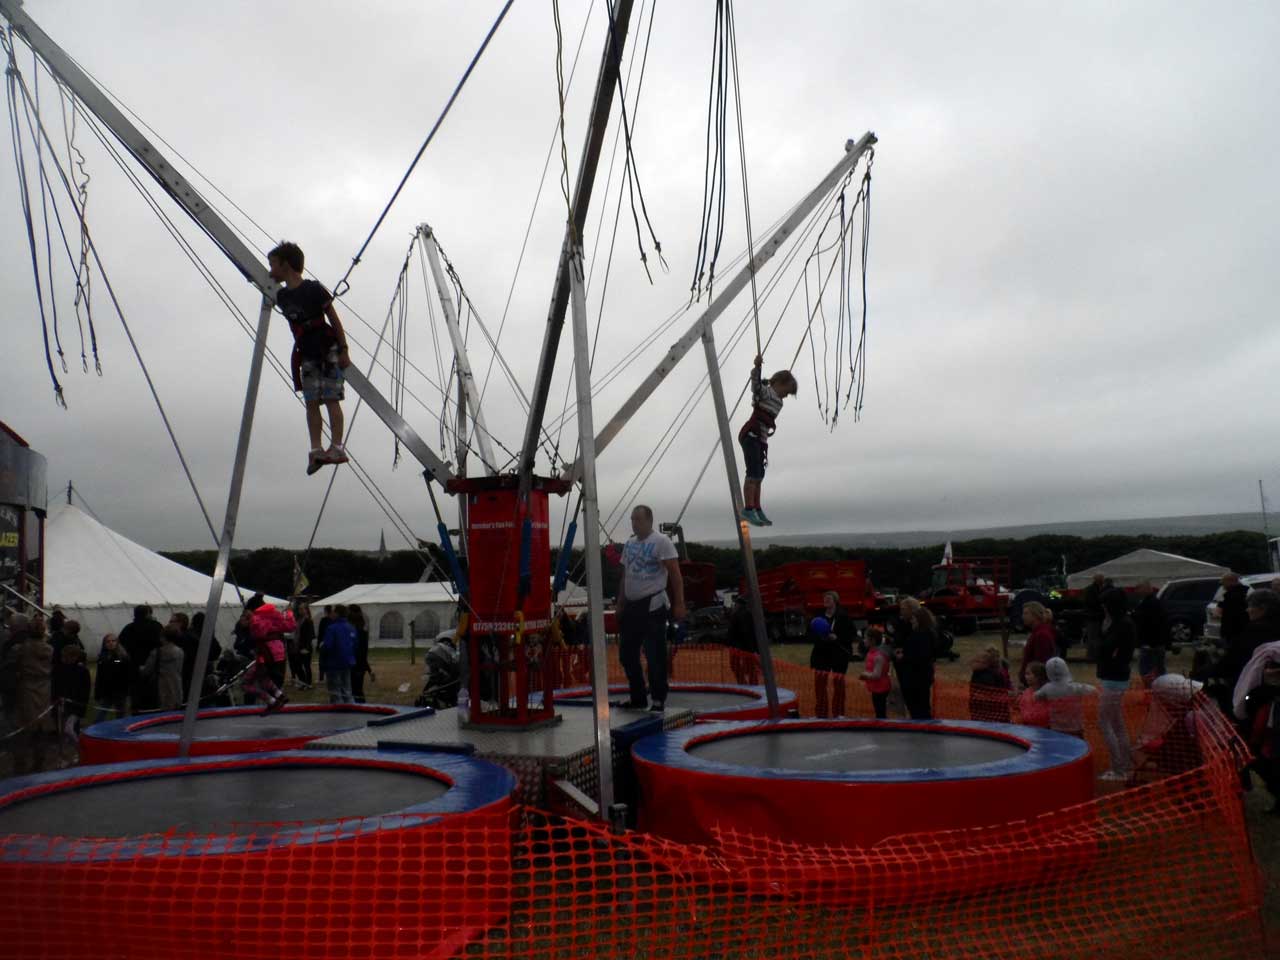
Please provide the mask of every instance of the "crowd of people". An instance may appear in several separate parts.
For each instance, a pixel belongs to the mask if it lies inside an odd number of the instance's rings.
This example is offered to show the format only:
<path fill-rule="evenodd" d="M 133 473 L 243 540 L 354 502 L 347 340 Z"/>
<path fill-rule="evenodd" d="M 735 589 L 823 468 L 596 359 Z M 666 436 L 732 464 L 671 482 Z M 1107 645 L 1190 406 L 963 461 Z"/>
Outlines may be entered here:
<path fill-rule="evenodd" d="M 61 764 L 62 747 L 74 745 L 86 720 L 100 722 L 142 713 L 183 709 L 194 695 L 202 706 L 232 706 L 232 686 L 242 684 L 244 704 L 275 711 L 287 704 L 286 685 L 305 691 L 314 687 L 313 660 L 318 652 L 319 681 L 327 684 L 330 703 L 365 703 L 365 680 L 374 676 L 369 659 L 369 630 L 360 607 L 326 607 L 318 624 L 306 605 L 282 611 L 257 594 L 247 601 L 226 647 L 213 637 L 202 678 L 193 682 L 205 614 L 174 612 L 163 626 L 148 605 L 135 606 L 132 620 L 118 632 L 102 636 L 94 672 L 90 671 L 80 623 L 56 609 L 47 617 L 40 610 L 27 615 L 6 608 L 0 621 L 0 700 L 4 721 L 0 742 L 14 757 L 14 774 L 36 772 Z"/>
<path fill-rule="evenodd" d="M 1197 655 L 1189 678 L 1166 674 L 1170 629 L 1155 585 L 1142 582 L 1129 594 L 1098 575 L 1085 591 L 1085 640 L 1097 682 L 1076 680 L 1066 659 L 1067 642 L 1048 607 L 1035 601 L 1024 604 L 1020 614 L 1028 635 L 1015 671 L 993 645 L 982 650 L 971 660 L 969 711 L 973 720 L 1040 726 L 1083 737 L 1087 718 L 1092 716 L 1106 746 L 1109 764 L 1100 779 L 1119 783 L 1133 781 L 1137 759 L 1123 711 L 1124 698 L 1136 679 L 1158 694 L 1157 701 L 1167 716 L 1177 714 L 1171 703 L 1189 703 L 1202 688 L 1235 722 L 1255 753 L 1252 766 L 1278 802 L 1274 812 L 1280 813 L 1280 643 L 1280 577 L 1268 587 L 1249 590 L 1234 573 L 1223 577 L 1223 598 L 1218 606 L 1221 635 L 1216 653 L 1205 646 Z M 902 600 L 895 620 L 859 631 L 832 592 L 824 597 L 824 611 L 809 622 L 810 666 L 815 672 L 815 714 L 833 718 L 844 715 L 848 667 L 859 658 L 864 664 L 858 676 L 870 694 L 876 716 L 885 719 L 896 696 L 900 712 L 912 719 L 931 719 L 935 661 L 946 646 L 945 632 L 927 608 L 913 597 Z M 731 615 L 728 641 L 736 656 L 731 660 L 738 682 L 755 682 L 752 622 L 748 604 L 740 600 Z M 1195 752 L 1189 734 L 1185 754 Z"/>

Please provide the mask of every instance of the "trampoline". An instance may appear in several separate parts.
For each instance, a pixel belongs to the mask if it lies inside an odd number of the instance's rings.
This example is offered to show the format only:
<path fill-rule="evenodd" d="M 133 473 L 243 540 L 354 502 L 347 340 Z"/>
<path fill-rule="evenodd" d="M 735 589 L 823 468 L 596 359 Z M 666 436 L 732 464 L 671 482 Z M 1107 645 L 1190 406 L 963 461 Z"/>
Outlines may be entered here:
<path fill-rule="evenodd" d="M 54 929 L 13 928 L 8 943 L 18 957 L 96 955 L 107 942 L 121 956 L 145 956 L 158 931 L 194 945 L 192 954 L 245 955 L 281 930 L 280 904 L 303 904 L 309 914 L 346 925 L 363 942 L 388 944 L 385 956 L 428 955 L 450 955 L 505 919 L 510 900 L 511 812 L 516 781 L 511 771 L 486 761 L 447 753 L 360 751 L 286 751 L 180 760 L 143 760 L 18 778 L 0 783 L 0 891 L 45 899 L 77 890 L 77 923 Z M 313 926 L 289 923 L 289 956 L 326 957 L 334 948 L 325 925 Z M 352 896 L 359 890 L 379 891 L 377 896 Z"/>
<path fill-rule="evenodd" d="M 420 715 L 421 711 L 406 707 L 370 704 L 320 705 L 301 704 L 286 706 L 280 711 L 264 715 L 261 706 L 212 708 L 199 711 L 191 751 L 191 756 L 252 753 L 293 749 L 313 740 L 364 727 L 371 721 L 390 721 L 395 718 Z M 128 717 L 92 725 L 81 733 L 79 749 L 82 764 L 97 764 L 177 757 L 183 715 L 180 711 L 150 715 Z"/>
<path fill-rule="evenodd" d="M 665 705 L 669 710 L 692 710 L 698 720 L 763 720 L 769 717 L 765 687 L 728 683 L 671 682 Z M 591 687 L 576 687 L 555 691 L 556 702 L 590 702 Z M 790 690 L 778 688 L 779 705 L 783 715 L 790 713 L 796 706 L 796 695 Z M 610 685 L 610 698 L 628 697 L 629 687 L 624 683 Z"/>
<path fill-rule="evenodd" d="M 632 750 L 642 794 L 640 826 L 660 835 L 685 842 L 715 843 L 718 831 L 731 830 L 805 844 L 868 846 L 898 834 L 960 829 L 1023 819 L 1093 798 L 1093 773 L 1088 746 L 1083 740 L 1044 729 L 993 723 L 948 721 L 801 720 L 770 723 L 727 723 L 677 730 L 640 740 Z"/>

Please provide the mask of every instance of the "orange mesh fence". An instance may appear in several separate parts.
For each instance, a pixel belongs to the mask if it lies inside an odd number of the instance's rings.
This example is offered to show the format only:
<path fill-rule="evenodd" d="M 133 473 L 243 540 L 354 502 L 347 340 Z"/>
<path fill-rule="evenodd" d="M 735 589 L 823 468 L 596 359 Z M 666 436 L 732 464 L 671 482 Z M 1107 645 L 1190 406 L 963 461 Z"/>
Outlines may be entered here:
<path fill-rule="evenodd" d="M 116 958 L 206 957 L 273 960 L 283 957 L 434 958 L 809 958 L 1257 958 L 1266 955 L 1258 873 L 1245 829 L 1237 775 L 1244 751 L 1229 722 L 1202 698 L 1166 705 L 1137 687 L 1125 694 L 1123 716 L 1139 751 L 1137 785 L 1032 819 L 992 827 L 894 836 L 866 848 L 800 846 L 769 837 L 723 832 L 709 845 L 687 845 L 530 809 L 325 824 L 311 834 L 287 824 L 261 825 L 237 839 L 168 835 L 147 842 L 0 837 L 0 895 L 8 907 L 0 956 Z M 1018 704 L 1005 693 L 938 681 L 934 714 L 957 719 L 1005 707 L 1018 720 Z M 683 648 L 675 655 L 674 680 L 734 683 L 734 661 L 726 648 Z M 814 711 L 818 679 L 811 671 L 778 662 L 778 682 L 797 693 L 802 715 Z M 845 714 L 871 716 L 871 702 L 860 682 L 845 678 Z M 1087 707 L 1084 734 L 1104 764 L 1107 750 L 1094 707 Z M 849 817 L 876 817 L 876 810 L 858 809 L 854 792 Z M 614 654 L 610 677 L 622 678 Z"/>

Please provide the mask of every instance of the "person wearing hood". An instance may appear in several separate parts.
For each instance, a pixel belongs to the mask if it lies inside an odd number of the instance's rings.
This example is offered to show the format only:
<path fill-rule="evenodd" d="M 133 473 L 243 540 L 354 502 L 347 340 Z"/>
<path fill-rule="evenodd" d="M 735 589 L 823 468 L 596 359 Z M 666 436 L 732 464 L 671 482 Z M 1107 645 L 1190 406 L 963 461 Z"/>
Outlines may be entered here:
<path fill-rule="evenodd" d="M 1233 712 L 1240 721 L 1243 734 L 1255 755 L 1249 767 L 1258 773 L 1275 802 L 1270 812 L 1274 816 L 1280 816 L 1280 707 L 1280 640 L 1259 646 L 1242 672 L 1233 691 Z"/>
<path fill-rule="evenodd" d="M 1132 750 L 1124 719 L 1123 698 L 1130 685 L 1132 661 L 1137 643 L 1137 631 L 1128 611 L 1128 598 L 1121 589 L 1112 589 L 1102 595 L 1102 603 L 1106 614 L 1098 649 L 1097 675 L 1102 687 L 1098 713 L 1098 721 L 1110 754 L 1111 766 L 1099 778 L 1106 781 L 1127 781 L 1133 773 Z"/>
<path fill-rule="evenodd" d="M 1220 704 L 1226 713 L 1233 708 L 1233 704 L 1227 702 L 1226 697 L 1238 686 L 1243 673 L 1257 649 L 1266 644 L 1280 640 L 1280 595 L 1269 589 L 1257 589 L 1248 594 L 1245 607 L 1247 620 L 1246 625 L 1233 637 L 1214 672 L 1219 682 L 1215 687 L 1220 693 Z"/>
<path fill-rule="evenodd" d="M 1047 702 L 1049 709 L 1049 727 L 1053 730 L 1084 738 L 1084 698 L 1096 694 L 1097 690 L 1091 685 L 1074 681 L 1067 662 L 1059 657 L 1053 657 L 1044 665 L 1048 681 L 1034 693 L 1034 700 Z"/>
<path fill-rule="evenodd" d="M 162 710 L 176 710 L 183 705 L 182 677 L 184 654 L 179 644 L 182 629 L 175 623 L 171 622 L 162 629 L 160 645 L 149 654 L 139 674 L 144 678 L 155 680 L 156 706 Z"/>

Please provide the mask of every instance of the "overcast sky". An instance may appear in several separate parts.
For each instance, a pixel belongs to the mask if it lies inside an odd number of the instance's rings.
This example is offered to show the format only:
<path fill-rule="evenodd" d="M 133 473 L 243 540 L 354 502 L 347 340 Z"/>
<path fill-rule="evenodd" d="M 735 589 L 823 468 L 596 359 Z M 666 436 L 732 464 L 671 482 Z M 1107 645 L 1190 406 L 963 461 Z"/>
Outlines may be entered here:
<path fill-rule="evenodd" d="M 802 394 L 785 406 L 773 444 L 763 502 L 779 533 L 898 530 L 1251 510 L 1260 478 L 1280 489 L 1273 369 L 1280 333 L 1274 321 L 1280 212 L 1273 161 L 1280 142 L 1280 7 L 1273 3 L 752 3 L 736 4 L 753 223 L 760 235 L 839 160 L 846 138 L 877 132 L 869 277 L 869 356 L 865 414 L 828 432 L 818 416 L 809 360 L 796 365 Z M 500 7 L 499 2 L 154 4 L 27 0 L 27 13 L 267 230 L 267 237 L 236 216 L 261 251 L 284 236 L 302 244 L 314 273 L 331 285 L 344 271 Z M 413 227 L 429 220 L 489 326 L 500 323 L 556 119 L 555 38 L 549 1 L 519 0 L 351 281 L 350 307 L 380 328 Z M 0 282 L 6 365 L 0 416 L 48 457 L 51 495 L 71 477 L 104 521 L 155 549 L 212 544 L 101 282 L 93 302 L 104 376 L 82 375 L 67 270 L 56 264 L 69 411 L 53 405 L 12 165 L 0 175 Z M 90 134 L 82 129 L 94 237 L 217 526 L 221 524 L 252 345 Z M 645 281 L 625 203 L 604 307 L 597 370 L 605 370 L 686 301 L 698 236 L 714 3 L 663 1 L 657 6 L 642 95 L 629 94 L 641 184 L 671 272 Z M 262 382 L 237 544 L 305 546 L 330 474 L 306 478 L 303 412 L 284 384 L 270 374 Z M 565 216 L 553 161 L 508 311 L 501 346 L 526 392 L 532 387 Z M 600 460 L 602 503 L 607 516 L 705 371 L 697 349 Z M 434 521 L 421 479 L 407 461 L 393 472 L 391 434 L 362 411 L 349 446 L 417 535 L 432 537 Z M 716 435 L 710 399 L 701 404 L 641 494 L 664 520 L 677 514 Z M 323 546 L 403 546 L 394 526 L 344 467 L 316 539 Z M 589 8 L 593 8 L 568 106 L 568 154 L 576 171 L 605 26 L 600 2 L 562 0 L 568 69 Z M 414 264 L 407 357 L 431 378 L 410 374 L 405 415 L 435 447 L 440 386 L 421 273 Z M 732 537 L 725 475 L 715 460 L 685 517 L 692 537 Z M 586 236 L 589 254 L 604 225 L 589 302 L 596 318 L 622 163 L 608 186 L 605 153 Z M 493 434 L 515 450 L 525 422 L 513 392 L 495 372 L 484 406 Z M 180 215 L 179 223 L 248 316 L 256 316 L 257 296 Z M 674 329 L 596 401 L 600 426 L 677 335 Z M 786 365 L 805 326 L 804 308 L 793 303 L 765 365 Z M 725 261 L 744 246 L 740 190 L 731 190 Z M 754 353 L 749 336 L 730 359 L 726 381 L 735 397 Z M 572 366 L 566 334 L 549 407 L 558 418 Z M 378 335 L 345 311 L 359 367 Z M 745 295 L 721 319 L 722 345 L 750 307 Z M 290 334 L 277 314 L 270 346 L 287 357 Z M 483 372 L 491 354 L 474 334 L 472 363 Z M 766 326 L 780 320 L 781 295 L 761 308 Z M 46 79 L 46 120 L 62 125 Z M 572 422 L 560 446 L 573 450 Z"/>

